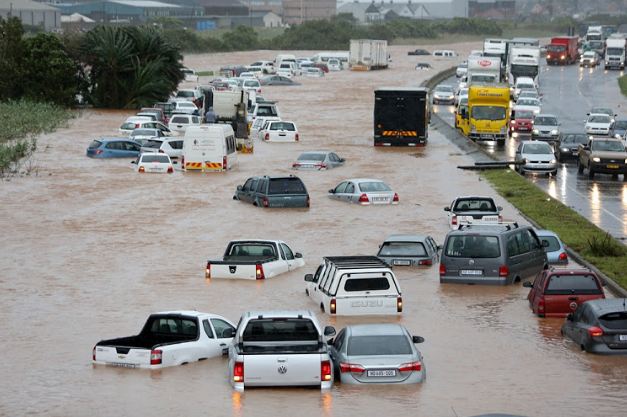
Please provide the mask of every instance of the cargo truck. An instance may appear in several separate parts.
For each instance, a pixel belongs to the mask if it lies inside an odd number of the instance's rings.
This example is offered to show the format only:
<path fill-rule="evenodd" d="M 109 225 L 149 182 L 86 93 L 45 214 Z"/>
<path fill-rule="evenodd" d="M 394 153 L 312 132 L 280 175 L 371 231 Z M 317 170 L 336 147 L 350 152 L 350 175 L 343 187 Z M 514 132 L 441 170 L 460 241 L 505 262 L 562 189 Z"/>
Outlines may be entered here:
<path fill-rule="evenodd" d="M 485 39 L 484 42 L 483 56 L 485 57 L 500 58 L 500 80 L 506 81 L 507 77 L 507 70 L 509 63 L 508 61 L 509 57 L 509 41 L 504 39 Z"/>
<path fill-rule="evenodd" d="M 538 81 L 540 58 L 540 50 L 538 46 L 513 46 L 510 51 L 510 65 L 509 69 L 510 77 L 509 76 L 510 83 L 515 83 L 516 79 L 521 76 L 533 78 L 536 85 L 537 85 Z"/>
<path fill-rule="evenodd" d="M 475 85 L 470 85 L 468 93 L 468 110 L 462 109 L 461 116 L 466 122 L 460 125 L 462 132 L 469 138 L 476 141 L 497 141 L 498 145 L 503 145 L 508 134 L 510 95 L 510 88 L 506 85 L 487 86 Z"/>
<path fill-rule="evenodd" d="M 249 101 L 256 93 L 239 88 L 232 90 L 212 90 L 210 86 L 201 87 L 205 97 L 204 101 L 203 116 L 210 106 L 216 115 L 218 123 L 227 123 L 231 125 L 235 134 L 237 145 L 237 150 L 244 153 L 253 153 L 253 143 L 249 135 L 247 108 L 249 107 Z"/>
<path fill-rule="evenodd" d="M 625 68 L 626 52 L 626 46 L 627 42 L 624 34 L 615 34 L 610 36 L 606 41 L 606 48 L 604 62 L 604 68 L 607 69 L 615 69 L 614 68 L 622 70 Z"/>
<path fill-rule="evenodd" d="M 579 60 L 578 43 L 578 37 L 572 36 L 553 37 L 550 43 L 547 47 L 547 51 L 546 60 L 548 65 L 563 65 L 572 64 Z"/>
<path fill-rule="evenodd" d="M 468 57 L 467 80 L 467 85 L 478 84 L 497 84 L 502 81 L 501 74 L 501 62 L 500 58 L 494 57 L 487 57 L 483 56 L 479 57 L 475 56 Z"/>
<path fill-rule="evenodd" d="M 417 146 L 426 145 L 428 138 L 428 126 L 430 118 L 429 93 L 427 88 L 419 87 L 415 88 L 380 88 L 375 91 L 374 122 L 374 146 Z"/>
<path fill-rule="evenodd" d="M 349 66 L 351 70 L 359 70 L 363 71 L 380 69 L 384 69 L 388 67 L 388 58 L 389 60 L 387 40 L 377 40 L 359 39 L 357 40 L 351 40 L 350 45 Z"/>

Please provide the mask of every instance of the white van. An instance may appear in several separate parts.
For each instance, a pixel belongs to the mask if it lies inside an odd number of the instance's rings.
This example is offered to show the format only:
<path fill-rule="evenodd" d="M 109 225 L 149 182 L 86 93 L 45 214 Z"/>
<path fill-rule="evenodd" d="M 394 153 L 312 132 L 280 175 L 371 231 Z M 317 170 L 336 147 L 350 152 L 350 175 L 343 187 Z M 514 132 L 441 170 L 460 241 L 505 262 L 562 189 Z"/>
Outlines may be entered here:
<path fill-rule="evenodd" d="M 224 171 L 232 169 L 236 166 L 237 162 L 236 139 L 231 124 L 208 124 L 197 126 L 189 126 L 185 131 L 181 167 L 187 171 Z"/>
<path fill-rule="evenodd" d="M 291 62 L 296 63 L 296 56 L 292 54 L 278 54 L 275 59 L 275 63 L 274 68 L 278 68 L 282 62 L 286 61 L 287 62 Z"/>
<path fill-rule="evenodd" d="M 317 269 L 315 275 L 309 274 L 305 276 L 306 286 L 305 291 L 320 308 L 324 312 L 333 315 L 394 315 L 402 313 L 403 304 L 400 286 L 390 266 L 376 256 L 340 256 L 338 257 L 325 257 L 322 264 Z"/>

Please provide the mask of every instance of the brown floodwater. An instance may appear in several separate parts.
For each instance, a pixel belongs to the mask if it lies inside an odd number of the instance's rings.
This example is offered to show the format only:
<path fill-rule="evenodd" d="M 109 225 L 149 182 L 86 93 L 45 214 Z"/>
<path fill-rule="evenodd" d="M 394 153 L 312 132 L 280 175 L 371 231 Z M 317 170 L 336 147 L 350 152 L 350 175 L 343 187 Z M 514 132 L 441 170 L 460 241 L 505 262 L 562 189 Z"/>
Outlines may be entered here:
<path fill-rule="evenodd" d="M 561 320 L 534 318 L 527 307 L 526 290 L 519 285 L 501 288 L 439 284 L 437 266 L 425 269 L 395 269 L 401 283 L 406 308 L 401 318 L 333 318 L 317 313 L 322 322 L 340 328 L 348 324 L 378 321 L 398 321 L 427 341 L 419 346 L 424 355 L 428 378 L 421 386 L 335 386 L 326 394 L 314 389 L 257 389 L 235 394 L 226 380 L 226 359 L 220 358 L 155 372 L 91 366 L 92 347 L 98 340 L 136 334 L 150 312 L 177 309 L 195 309 L 221 314 L 236 322 L 244 310 L 316 308 L 304 294 L 303 274 L 313 272 L 323 255 L 375 254 L 383 237 L 396 232 L 428 233 L 441 243 L 448 229 L 442 209 L 458 194 L 496 194 L 474 174 L 455 169 L 471 161 L 433 129 L 429 145 L 423 149 L 376 149 L 372 147 L 373 87 L 417 85 L 434 72 L 414 71 L 415 62 L 431 62 L 437 70 L 451 66 L 451 61 L 405 55 L 412 47 L 393 47 L 393 66 L 386 71 L 332 73 L 321 79 L 304 79 L 298 87 L 264 87 L 263 96 L 277 100 L 285 119 L 295 120 L 301 132 L 300 144 L 257 143 L 254 155 L 240 155 L 238 168 L 227 174 L 195 175 L 137 175 L 127 160 L 92 160 L 84 156 L 88 144 L 97 135 L 115 135 L 127 112 L 85 111 L 66 128 L 41 137 L 35 160 L 39 174 L 0 183 L 0 290 L 2 343 L 0 415 L 105 416 L 113 415 L 262 417 L 267 416 L 465 416 L 498 411 L 529 416 L 620 416 L 627 411 L 627 358 L 586 355 L 559 335 Z M 291 163 L 303 149 L 331 148 L 348 159 L 345 167 L 325 172 L 299 172 L 312 197 L 310 210 L 265 210 L 231 200 L 235 187 L 254 174 L 289 174 Z M 203 273 L 206 258 L 220 256 L 228 240 L 240 238 L 280 238 L 305 255 L 306 267 L 265 282 L 205 281 Z M 325 192 L 344 178 L 370 176 L 385 180 L 400 194 L 401 204 L 388 207 L 360 207 L 329 200 Z M 242 53 L 187 56 L 186 64 L 199 70 L 216 69 L 224 63 L 249 63 L 257 59 L 273 59 L 274 52 L 260 51 Z M 513 207 L 497 197 L 508 220 L 522 220 Z M 465 44 L 452 46 L 464 54 L 479 45 Z"/>

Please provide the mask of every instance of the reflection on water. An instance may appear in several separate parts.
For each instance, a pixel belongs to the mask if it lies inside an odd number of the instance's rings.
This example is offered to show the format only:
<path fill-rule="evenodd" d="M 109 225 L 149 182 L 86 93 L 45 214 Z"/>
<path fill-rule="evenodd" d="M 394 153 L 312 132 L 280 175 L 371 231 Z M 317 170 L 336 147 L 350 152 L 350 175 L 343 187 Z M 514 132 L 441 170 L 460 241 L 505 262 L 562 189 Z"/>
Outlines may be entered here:
<path fill-rule="evenodd" d="M 557 194 L 557 190 L 556 181 L 552 178 L 550 178 L 548 183 L 548 187 L 547 191 L 549 195 L 555 199 L 559 198 L 558 197 Z"/>
<path fill-rule="evenodd" d="M 591 221 L 596 224 L 599 224 L 601 215 L 601 197 L 598 184 L 594 181 L 590 187 L 590 194 L 591 216 Z"/>

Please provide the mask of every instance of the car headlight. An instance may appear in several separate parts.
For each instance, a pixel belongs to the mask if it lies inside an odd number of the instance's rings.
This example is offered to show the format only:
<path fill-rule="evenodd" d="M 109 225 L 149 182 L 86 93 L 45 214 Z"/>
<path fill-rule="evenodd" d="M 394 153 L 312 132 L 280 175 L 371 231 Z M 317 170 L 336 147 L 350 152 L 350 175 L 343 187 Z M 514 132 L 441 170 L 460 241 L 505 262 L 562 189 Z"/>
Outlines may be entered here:
<path fill-rule="evenodd" d="M 596 157 L 592 158 L 593 162 L 598 162 L 596 163 L 600 162 L 600 158 L 599 157 Z"/>
<path fill-rule="evenodd" d="M 562 150 L 561 148 L 562 152 L 567 152 L 570 150 L 567 148 L 562 148 Z"/>
<path fill-rule="evenodd" d="M 617 139 L 622 139 L 621 135 L 620 134 L 616 134 L 613 136 Z"/>
<path fill-rule="evenodd" d="M 558 134 L 558 130 L 557 129 L 553 129 L 552 131 L 551 129 L 551 135 L 556 135 Z"/>
<path fill-rule="evenodd" d="M 538 109 L 534 109 L 533 112 L 535 114 L 539 114 L 540 112 L 540 110 Z"/>
<path fill-rule="evenodd" d="M 625 162 L 626 165 L 627 163 L 627 159 L 626 158 L 624 162 Z"/>
<path fill-rule="evenodd" d="M 557 162 L 556 159 L 552 159 L 550 162 L 550 164 L 555 164 Z"/>
<path fill-rule="evenodd" d="M 539 129 L 533 129 L 533 134 L 539 134 Z"/>

